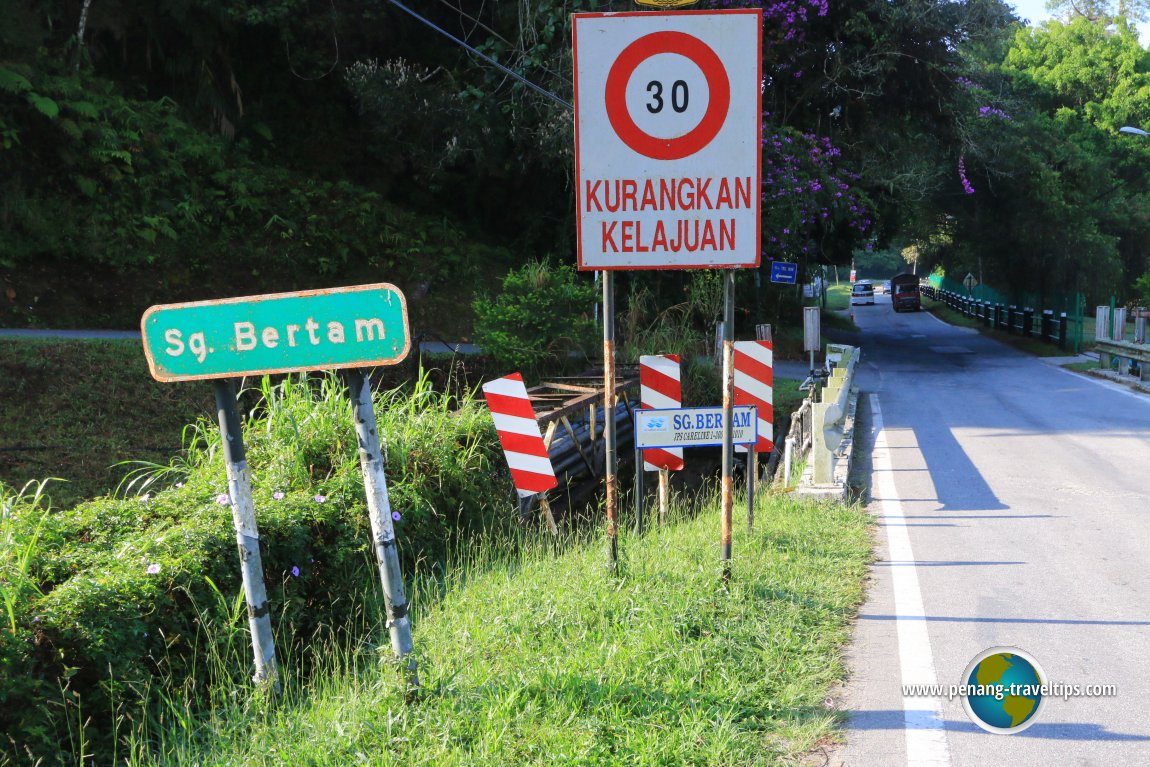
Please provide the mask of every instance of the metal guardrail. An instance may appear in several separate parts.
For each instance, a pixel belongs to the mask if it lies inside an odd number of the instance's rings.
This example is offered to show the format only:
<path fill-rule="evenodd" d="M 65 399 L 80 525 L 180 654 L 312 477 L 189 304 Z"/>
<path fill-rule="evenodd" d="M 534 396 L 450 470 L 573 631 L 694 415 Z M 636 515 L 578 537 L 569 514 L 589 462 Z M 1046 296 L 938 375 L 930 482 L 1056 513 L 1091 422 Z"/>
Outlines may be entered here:
<path fill-rule="evenodd" d="M 822 392 L 822 402 L 812 404 L 813 413 L 812 434 L 813 480 L 815 484 L 831 484 L 834 480 L 834 470 L 838 457 L 838 450 L 842 441 L 851 387 L 855 368 L 861 356 L 861 350 L 857 347 L 834 345 L 828 345 L 828 360 L 837 355 L 838 359 Z"/>
<path fill-rule="evenodd" d="M 1119 362 L 1119 374 L 1129 374 L 1130 362 L 1137 362 L 1139 367 L 1139 377 L 1142 382 L 1150 382 L 1150 345 L 1129 342 L 1125 341 L 1097 340 L 1095 344 L 1095 350 L 1099 353 L 1100 367 L 1104 369 L 1110 369 L 1112 362 L 1112 358 L 1117 358 Z"/>
<path fill-rule="evenodd" d="M 860 348 L 844 345 L 828 344 L 826 358 L 830 372 L 822 391 L 821 402 L 815 402 L 809 396 L 791 416 L 791 424 L 784 443 L 783 472 L 779 480 L 784 486 L 789 483 L 793 465 L 804 456 L 811 456 L 813 461 L 814 483 L 819 484 L 833 484 L 834 469 L 840 456 L 838 452 L 842 440 L 854 372 L 861 355 Z"/>
<path fill-rule="evenodd" d="M 1036 312 L 1034 308 L 981 301 L 949 291 L 940 290 L 927 285 L 921 287 L 922 294 L 942 302 L 948 307 L 987 326 L 1026 338 L 1036 338 L 1064 349 L 1069 346 L 1068 317 L 1066 312 L 1057 313 L 1049 309 Z"/>

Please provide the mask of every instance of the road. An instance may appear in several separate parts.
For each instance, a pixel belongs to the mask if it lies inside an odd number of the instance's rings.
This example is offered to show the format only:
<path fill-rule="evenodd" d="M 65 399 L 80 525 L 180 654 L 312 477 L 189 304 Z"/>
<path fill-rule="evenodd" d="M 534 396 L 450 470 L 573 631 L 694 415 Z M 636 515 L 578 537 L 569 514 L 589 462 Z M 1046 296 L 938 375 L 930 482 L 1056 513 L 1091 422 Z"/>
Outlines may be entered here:
<path fill-rule="evenodd" d="M 861 767 L 897 765 L 1150 765 L 1150 719 L 1143 708 L 1150 697 L 1150 462 L 1150 397 L 1060 368 L 923 313 L 893 313 L 887 296 L 876 296 L 876 306 L 854 307 L 864 353 L 860 376 L 863 471 L 871 476 L 868 508 L 877 522 L 876 555 L 867 601 L 861 607 L 847 659 L 851 676 L 839 702 L 850 711 L 846 742 L 830 763 Z M 1030 728 L 1016 734 L 989 734 L 972 723 L 958 697 L 903 697 L 903 683 L 960 684 L 966 667 L 978 653 L 995 646 L 1018 646 L 1036 659 L 1052 683 L 1117 685 L 1116 696 L 1047 698 Z"/>

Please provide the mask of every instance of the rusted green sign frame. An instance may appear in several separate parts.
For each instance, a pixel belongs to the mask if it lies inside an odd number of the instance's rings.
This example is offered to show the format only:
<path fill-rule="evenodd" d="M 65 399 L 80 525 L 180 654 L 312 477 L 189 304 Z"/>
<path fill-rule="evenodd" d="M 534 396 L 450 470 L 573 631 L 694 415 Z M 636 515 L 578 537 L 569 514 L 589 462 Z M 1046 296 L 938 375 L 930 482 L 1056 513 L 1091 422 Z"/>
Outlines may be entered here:
<path fill-rule="evenodd" d="M 152 306 L 141 318 L 141 334 L 152 377 L 163 382 L 227 378 L 266 374 L 394 365 L 406 358 L 411 344 L 405 296 L 394 286 L 385 282 L 367 285 Z"/>

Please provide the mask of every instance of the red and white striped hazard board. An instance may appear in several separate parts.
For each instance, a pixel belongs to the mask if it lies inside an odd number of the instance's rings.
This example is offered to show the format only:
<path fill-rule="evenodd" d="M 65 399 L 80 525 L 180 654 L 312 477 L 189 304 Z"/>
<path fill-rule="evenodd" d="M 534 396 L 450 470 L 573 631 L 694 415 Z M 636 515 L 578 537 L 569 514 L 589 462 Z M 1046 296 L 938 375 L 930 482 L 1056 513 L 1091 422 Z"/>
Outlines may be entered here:
<path fill-rule="evenodd" d="M 757 407 L 758 427 L 758 439 L 754 450 L 760 453 L 773 451 L 773 343 L 769 341 L 742 341 L 734 343 L 734 405 Z M 743 446 L 734 446 L 737 451 L 746 452 L 747 448 Z"/>
<path fill-rule="evenodd" d="M 647 409 L 680 408 L 681 402 L 680 359 L 678 355 L 642 355 L 640 361 L 641 407 Z M 684 465 L 682 448 L 649 448 L 644 451 L 644 467 L 645 471 L 672 470 L 682 470 Z"/>
<path fill-rule="evenodd" d="M 482 389 L 493 418 L 512 476 L 514 485 L 521 498 L 544 492 L 557 486 L 557 480 L 521 374 L 515 373 L 483 384 Z"/>

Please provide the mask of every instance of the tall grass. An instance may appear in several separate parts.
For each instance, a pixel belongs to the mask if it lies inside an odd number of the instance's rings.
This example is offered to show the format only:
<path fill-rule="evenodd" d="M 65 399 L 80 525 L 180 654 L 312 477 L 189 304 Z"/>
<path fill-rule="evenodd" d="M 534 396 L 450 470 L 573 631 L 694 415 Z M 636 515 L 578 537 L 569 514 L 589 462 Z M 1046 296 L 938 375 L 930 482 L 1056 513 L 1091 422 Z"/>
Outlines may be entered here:
<path fill-rule="evenodd" d="M 117 497 L 105 497 L 56 514 L 37 509 L 39 490 L 4 491 L 3 548 L 0 570 L 6 630 L 0 632 L 0 731 L 11 733 L 12 741 L 0 741 L 0 764 L 19 753 L 45 765 L 69 763 L 71 755 L 57 744 L 81 739 L 103 764 L 143 720 L 171 723 L 175 711 L 247 698 L 251 660 L 232 528 L 218 431 L 205 419 L 186 432 L 187 451 L 169 464 L 138 463 Z M 331 647 L 373 643 L 381 608 L 350 405 L 334 375 L 256 381 L 241 397 L 248 411 L 244 431 L 279 659 L 287 675 L 306 677 Z M 514 526 L 515 509 L 490 417 L 472 394 L 440 394 L 423 375 L 412 386 L 376 393 L 376 408 L 405 572 L 438 572 L 446 550 L 471 534 Z"/>
<path fill-rule="evenodd" d="M 134 765 L 527 765 L 767 765 L 789 762 L 832 734 L 837 715 L 823 704 L 830 686 L 843 675 L 839 651 L 848 634 L 849 619 L 860 598 L 869 549 L 865 515 L 859 509 L 763 496 L 758 501 L 756 532 L 736 540 L 735 579 L 725 588 L 718 579 L 716 502 L 694 507 L 677 502 L 674 522 L 626 542 L 623 575 L 608 576 L 598 540 L 573 540 L 563 552 L 553 542 L 524 536 L 512 548 L 492 540 L 459 549 L 441 578 L 416 583 L 415 641 L 423 687 L 418 699 L 406 702 L 399 675 L 371 649 L 330 646 L 323 669 L 290 691 L 280 706 L 253 707 L 237 700 L 217 706 L 192 724 L 140 730 L 128 763 Z"/>

